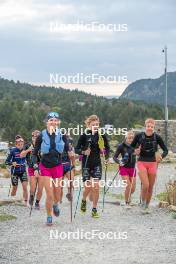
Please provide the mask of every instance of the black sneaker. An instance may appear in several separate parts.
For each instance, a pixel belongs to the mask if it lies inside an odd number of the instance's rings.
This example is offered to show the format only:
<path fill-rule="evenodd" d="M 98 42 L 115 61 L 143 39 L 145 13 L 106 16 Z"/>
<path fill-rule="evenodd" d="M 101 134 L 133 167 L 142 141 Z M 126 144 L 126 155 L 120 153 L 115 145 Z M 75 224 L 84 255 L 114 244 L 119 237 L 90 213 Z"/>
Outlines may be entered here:
<path fill-rule="evenodd" d="M 33 206 L 34 200 L 34 196 L 35 195 L 31 194 L 29 200 L 29 205 Z"/>
<path fill-rule="evenodd" d="M 86 201 L 82 200 L 81 205 L 81 212 L 85 213 L 86 211 Z"/>
<path fill-rule="evenodd" d="M 40 210 L 40 204 L 36 202 L 35 203 L 35 208 L 36 210 Z"/>
<path fill-rule="evenodd" d="M 71 202 L 72 201 L 72 197 L 71 193 L 67 193 L 66 196 L 66 198 L 69 199 L 67 200 Z"/>

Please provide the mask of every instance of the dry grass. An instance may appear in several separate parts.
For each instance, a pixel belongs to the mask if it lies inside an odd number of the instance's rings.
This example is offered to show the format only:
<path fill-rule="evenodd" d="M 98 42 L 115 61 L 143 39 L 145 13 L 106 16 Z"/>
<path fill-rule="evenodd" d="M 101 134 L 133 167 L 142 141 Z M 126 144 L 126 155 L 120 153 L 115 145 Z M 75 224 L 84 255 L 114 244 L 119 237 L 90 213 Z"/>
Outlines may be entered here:
<path fill-rule="evenodd" d="M 0 169 L 0 175 L 3 175 L 3 178 L 9 178 L 10 177 L 10 173 L 7 169 L 1 168 Z"/>
<path fill-rule="evenodd" d="M 3 222 L 11 220 L 16 220 L 17 218 L 15 216 L 6 214 L 0 213 L 0 222 Z"/>
<path fill-rule="evenodd" d="M 166 186 L 167 193 L 166 197 L 166 201 L 171 205 L 172 205 L 176 206 L 176 180 L 172 181 L 170 181 Z"/>

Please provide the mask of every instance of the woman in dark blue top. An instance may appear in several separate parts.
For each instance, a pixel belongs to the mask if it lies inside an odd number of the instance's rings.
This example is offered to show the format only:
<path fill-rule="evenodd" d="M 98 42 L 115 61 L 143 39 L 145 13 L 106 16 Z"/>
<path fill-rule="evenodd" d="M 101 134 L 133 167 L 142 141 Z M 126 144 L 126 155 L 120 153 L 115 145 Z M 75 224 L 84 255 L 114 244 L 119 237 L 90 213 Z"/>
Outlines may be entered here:
<path fill-rule="evenodd" d="M 27 187 L 27 183 L 26 164 L 26 159 L 25 157 L 21 157 L 20 155 L 23 150 L 24 145 L 24 141 L 22 137 L 17 136 L 15 142 L 15 147 L 11 148 L 10 152 L 5 162 L 5 164 L 11 166 L 11 177 L 12 187 L 11 196 L 16 196 L 16 194 L 18 186 L 18 180 L 20 179 L 22 185 L 23 191 L 23 197 L 25 205 L 27 205 L 28 196 Z"/>

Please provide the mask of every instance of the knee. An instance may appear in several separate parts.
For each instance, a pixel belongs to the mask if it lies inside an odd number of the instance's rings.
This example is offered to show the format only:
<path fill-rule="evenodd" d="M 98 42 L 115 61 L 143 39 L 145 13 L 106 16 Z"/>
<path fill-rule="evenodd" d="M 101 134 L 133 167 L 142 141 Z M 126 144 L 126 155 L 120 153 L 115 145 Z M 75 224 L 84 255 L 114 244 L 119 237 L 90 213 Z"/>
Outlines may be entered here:
<path fill-rule="evenodd" d="M 86 190 L 90 190 L 91 186 L 91 182 L 89 181 L 85 181 L 84 186 Z"/>
<path fill-rule="evenodd" d="M 152 194 L 153 190 L 153 186 L 150 186 L 148 189 L 148 193 Z"/>
<path fill-rule="evenodd" d="M 126 187 L 128 189 L 132 188 L 132 186 L 130 182 L 128 181 L 127 180 Z"/>
<path fill-rule="evenodd" d="M 97 183 L 94 183 L 93 189 L 94 191 L 98 191 L 99 189 L 99 182 L 95 182 Z"/>
<path fill-rule="evenodd" d="M 143 185 L 142 183 L 142 187 L 143 191 L 147 192 L 149 188 L 149 184 L 148 183 L 144 183 Z"/>

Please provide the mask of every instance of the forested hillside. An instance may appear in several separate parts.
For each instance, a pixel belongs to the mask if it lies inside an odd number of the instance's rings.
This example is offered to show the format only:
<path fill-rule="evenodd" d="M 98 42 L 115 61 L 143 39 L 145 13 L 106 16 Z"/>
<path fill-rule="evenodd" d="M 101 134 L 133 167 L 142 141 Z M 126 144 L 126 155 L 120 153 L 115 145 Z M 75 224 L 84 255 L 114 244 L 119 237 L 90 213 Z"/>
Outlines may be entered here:
<path fill-rule="evenodd" d="M 44 119 L 48 111 L 58 111 L 61 117 L 62 123 L 61 127 L 76 127 L 77 124 L 83 124 L 85 117 L 91 114 L 96 114 L 100 117 L 102 126 L 108 123 L 113 124 L 116 128 L 123 127 L 132 127 L 138 124 L 142 125 L 146 117 L 151 116 L 157 119 L 163 118 L 163 110 L 160 106 L 153 104 L 146 104 L 139 102 L 115 99 L 109 100 L 106 98 L 95 96 L 76 90 L 72 91 L 61 88 L 54 88 L 42 86 L 35 86 L 25 83 L 11 81 L 0 78 L 0 134 L 2 140 L 14 141 L 15 134 L 22 134 L 26 140 L 29 140 L 32 129 L 42 129 L 44 126 Z M 170 118 L 176 118 L 176 109 L 172 107 L 170 110 Z"/>

